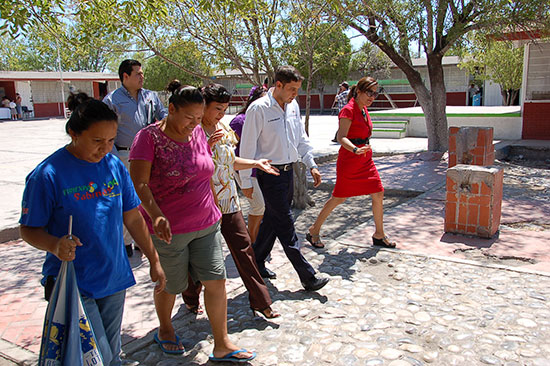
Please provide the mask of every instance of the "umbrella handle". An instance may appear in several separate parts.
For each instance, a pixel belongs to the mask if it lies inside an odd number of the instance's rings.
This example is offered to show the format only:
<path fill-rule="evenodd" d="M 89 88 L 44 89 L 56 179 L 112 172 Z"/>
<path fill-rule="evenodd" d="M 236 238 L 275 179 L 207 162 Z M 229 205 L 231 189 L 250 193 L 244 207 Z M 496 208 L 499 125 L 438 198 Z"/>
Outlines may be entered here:
<path fill-rule="evenodd" d="M 69 215 L 69 219 L 68 234 L 69 239 L 72 239 L 72 232 L 73 216 L 71 215 Z"/>

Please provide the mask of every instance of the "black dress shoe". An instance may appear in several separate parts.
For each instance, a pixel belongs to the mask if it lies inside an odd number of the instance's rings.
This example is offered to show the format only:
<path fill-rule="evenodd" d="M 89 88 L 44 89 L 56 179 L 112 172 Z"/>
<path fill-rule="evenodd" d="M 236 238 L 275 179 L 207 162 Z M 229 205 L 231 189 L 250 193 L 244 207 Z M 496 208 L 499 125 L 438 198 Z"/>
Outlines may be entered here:
<path fill-rule="evenodd" d="M 128 245 L 125 245 L 126 252 L 128 257 L 132 257 L 133 255 L 133 248 L 132 244 Z"/>
<path fill-rule="evenodd" d="M 329 281 L 329 278 L 319 278 L 315 276 L 309 281 L 307 282 L 302 282 L 302 286 L 304 287 L 306 291 L 316 291 L 320 289 L 326 285 Z"/>
<path fill-rule="evenodd" d="M 274 279 L 278 278 L 277 277 L 276 273 L 272 271 L 267 268 L 262 268 L 264 269 L 260 269 L 259 272 L 262 278 Z"/>

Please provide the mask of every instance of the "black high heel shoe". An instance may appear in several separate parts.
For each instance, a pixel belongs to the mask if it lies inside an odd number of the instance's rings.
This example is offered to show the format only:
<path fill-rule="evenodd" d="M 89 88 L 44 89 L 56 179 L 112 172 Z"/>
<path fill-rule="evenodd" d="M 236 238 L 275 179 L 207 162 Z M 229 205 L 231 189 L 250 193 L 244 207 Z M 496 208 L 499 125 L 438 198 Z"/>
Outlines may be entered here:
<path fill-rule="evenodd" d="M 255 309 L 251 307 L 250 309 L 255 317 L 257 312 L 262 315 L 265 319 L 271 319 L 276 318 L 281 316 L 281 314 L 275 312 L 270 308 L 272 307 L 268 307 L 262 310 Z"/>
<path fill-rule="evenodd" d="M 373 245 L 388 248 L 396 248 L 396 243 L 394 242 L 390 242 L 387 236 L 384 236 L 384 237 L 380 239 L 376 238 L 373 235 L 372 239 L 373 241 Z"/>

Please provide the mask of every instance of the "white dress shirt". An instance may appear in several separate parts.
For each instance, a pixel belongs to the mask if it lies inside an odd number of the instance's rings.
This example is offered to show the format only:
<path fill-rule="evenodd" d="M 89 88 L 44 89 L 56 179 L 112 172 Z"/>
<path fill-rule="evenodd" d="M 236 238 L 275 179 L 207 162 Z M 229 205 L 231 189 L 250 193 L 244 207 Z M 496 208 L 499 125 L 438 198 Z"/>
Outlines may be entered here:
<path fill-rule="evenodd" d="M 295 100 L 285 105 L 284 111 L 273 96 L 272 90 L 264 96 L 252 103 L 247 110 L 240 143 L 240 156 L 249 159 L 257 159 L 264 158 L 272 160 L 271 164 L 278 165 L 296 162 L 300 160 L 310 169 L 316 166 L 312 153 L 313 148 L 305 131 L 300 115 L 299 105 Z M 251 168 L 239 171 L 243 189 L 252 187 L 251 176 Z"/>

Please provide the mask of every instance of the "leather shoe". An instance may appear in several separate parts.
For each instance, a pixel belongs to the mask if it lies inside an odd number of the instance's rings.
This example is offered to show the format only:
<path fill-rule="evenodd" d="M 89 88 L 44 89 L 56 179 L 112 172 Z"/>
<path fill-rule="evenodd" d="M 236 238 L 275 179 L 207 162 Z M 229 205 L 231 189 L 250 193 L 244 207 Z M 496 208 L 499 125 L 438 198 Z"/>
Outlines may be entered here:
<path fill-rule="evenodd" d="M 139 361 L 132 360 L 128 359 L 123 359 L 121 365 L 124 366 L 136 366 L 140 365 Z"/>
<path fill-rule="evenodd" d="M 130 245 L 125 245 L 126 252 L 128 257 L 132 257 L 133 255 L 133 248 L 132 244 L 128 244 Z"/>
<path fill-rule="evenodd" d="M 329 278 L 321 278 L 314 276 L 312 279 L 307 282 L 302 282 L 302 286 L 304 287 L 306 291 L 316 291 L 320 289 L 326 285 L 329 281 Z"/>
<path fill-rule="evenodd" d="M 276 273 L 272 271 L 267 268 L 262 268 L 264 269 L 260 269 L 259 272 L 262 278 L 274 279 L 278 278 L 277 277 Z"/>

